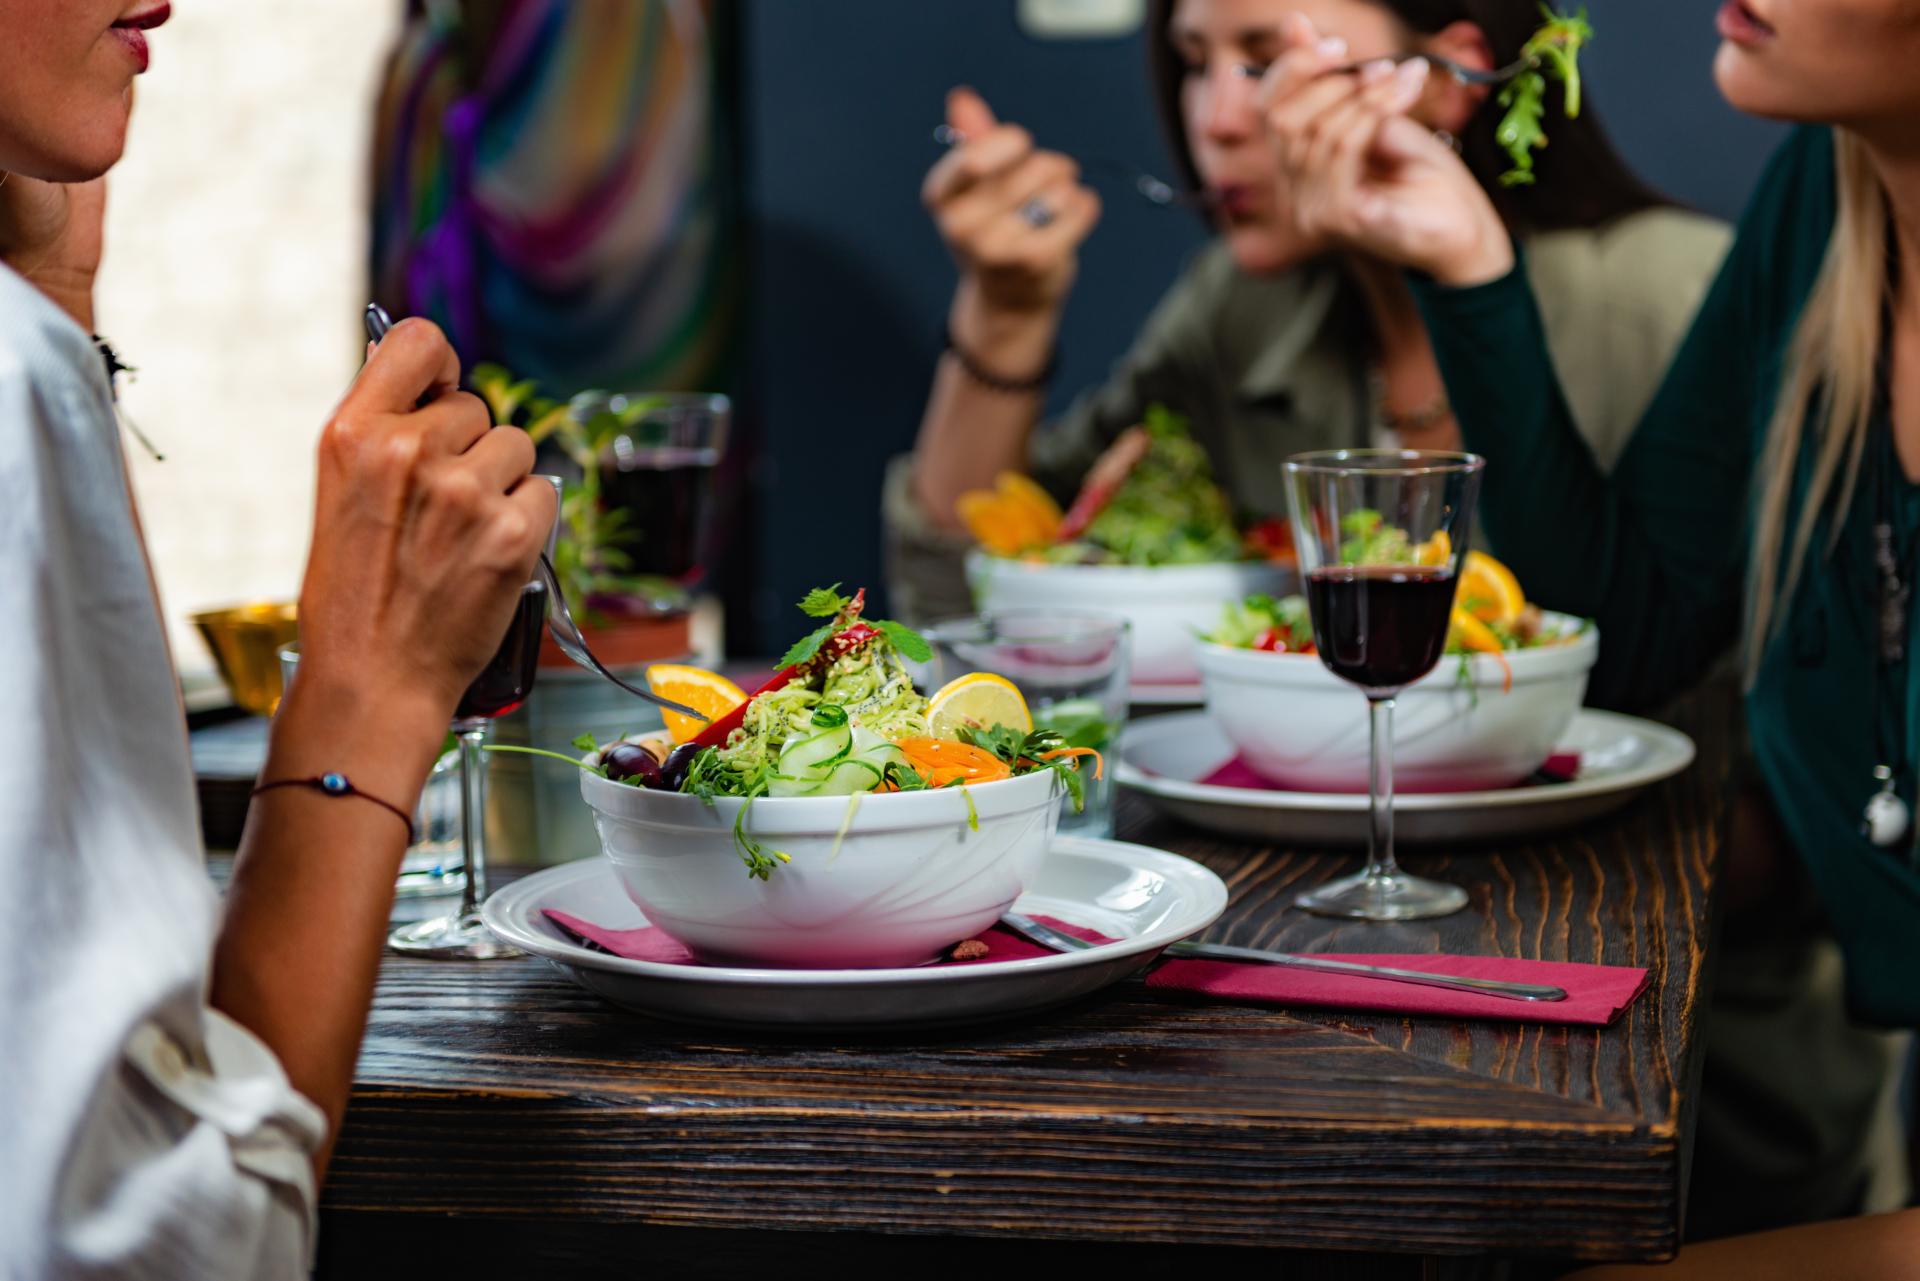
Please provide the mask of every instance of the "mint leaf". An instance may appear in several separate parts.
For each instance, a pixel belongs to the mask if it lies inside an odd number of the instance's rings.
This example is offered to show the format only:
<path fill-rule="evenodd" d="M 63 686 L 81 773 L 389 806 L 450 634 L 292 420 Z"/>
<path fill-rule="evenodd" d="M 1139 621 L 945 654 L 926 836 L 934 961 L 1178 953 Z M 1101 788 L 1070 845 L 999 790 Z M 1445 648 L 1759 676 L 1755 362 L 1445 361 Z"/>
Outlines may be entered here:
<path fill-rule="evenodd" d="M 798 666 L 812 659 L 835 631 L 834 625 L 830 623 L 819 628 L 797 641 L 780 659 L 778 665 L 782 668 Z"/>
<path fill-rule="evenodd" d="M 599 747 L 593 736 L 587 733 L 583 733 L 570 741 L 571 746 L 584 753 L 590 753 L 598 751 Z"/>
<path fill-rule="evenodd" d="M 811 589 L 799 603 L 799 608 L 809 617 L 830 618 L 837 614 L 850 603 L 849 599 L 837 593 L 840 583 L 836 582 L 831 587 Z"/>
<path fill-rule="evenodd" d="M 871 620 L 870 624 L 879 630 L 901 654 L 912 661 L 925 662 L 932 658 L 932 650 L 929 644 L 920 634 L 903 624 L 890 620 Z"/>

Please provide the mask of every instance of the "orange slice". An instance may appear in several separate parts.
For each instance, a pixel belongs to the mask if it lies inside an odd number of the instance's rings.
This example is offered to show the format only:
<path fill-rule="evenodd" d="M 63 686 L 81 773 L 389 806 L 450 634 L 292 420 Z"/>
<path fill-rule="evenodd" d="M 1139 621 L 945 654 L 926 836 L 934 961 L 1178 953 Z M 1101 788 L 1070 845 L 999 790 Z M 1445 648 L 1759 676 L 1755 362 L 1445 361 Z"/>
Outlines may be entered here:
<path fill-rule="evenodd" d="M 1511 627 L 1519 618 L 1526 605 L 1524 594 L 1513 572 L 1493 557 L 1477 551 L 1468 551 L 1460 577 L 1456 598 L 1458 608 L 1482 623 L 1497 623 Z"/>
<path fill-rule="evenodd" d="M 1048 543 L 1055 541 L 1063 513 L 1059 506 L 1048 492 L 1030 477 L 1024 474 L 1010 471 L 1001 473 L 996 480 L 995 491 L 1002 499 L 1023 509 L 1029 513 L 1040 541 Z"/>
<path fill-rule="evenodd" d="M 1445 565 L 1452 553 L 1450 536 L 1446 530 L 1439 530 L 1427 541 L 1414 545 L 1411 549 L 1412 564 L 1422 566 L 1438 566 Z"/>
<path fill-rule="evenodd" d="M 1032 532 L 1029 514 L 1009 503 L 997 492 L 986 490 L 974 490 L 963 493 L 956 502 L 956 512 L 976 542 L 992 553 L 1005 556 L 1016 555 L 1027 547 Z"/>
<path fill-rule="evenodd" d="M 1499 638 L 1486 624 L 1457 605 L 1451 615 L 1449 634 L 1449 648 L 1457 648 L 1472 653 L 1490 653 L 1499 663 L 1504 673 L 1503 688 L 1510 691 L 1512 684 L 1512 671 Z"/>
<path fill-rule="evenodd" d="M 731 681 L 717 673 L 685 665 L 661 664 L 647 668 L 647 685 L 653 693 L 700 711 L 716 721 L 747 701 L 748 695 Z M 679 744 L 693 740 L 709 723 L 679 713 L 662 709 L 664 723 L 674 743 Z"/>

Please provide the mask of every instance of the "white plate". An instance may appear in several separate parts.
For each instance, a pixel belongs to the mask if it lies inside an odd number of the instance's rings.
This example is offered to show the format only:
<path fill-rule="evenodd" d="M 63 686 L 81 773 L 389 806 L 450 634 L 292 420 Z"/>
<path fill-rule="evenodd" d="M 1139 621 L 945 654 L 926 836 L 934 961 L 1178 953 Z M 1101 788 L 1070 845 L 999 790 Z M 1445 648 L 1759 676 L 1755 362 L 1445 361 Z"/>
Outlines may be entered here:
<path fill-rule="evenodd" d="M 1683 771 L 1695 759 L 1694 743 L 1682 732 L 1644 719 L 1582 708 L 1557 749 L 1581 754 L 1581 772 L 1574 781 L 1488 791 L 1399 795 L 1394 803 L 1396 841 L 1410 844 L 1455 842 L 1530 836 L 1580 823 L 1622 806 L 1643 788 Z M 1300 793 L 1209 785 L 1198 782 L 1235 757 L 1233 746 L 1207 712 L 1155 716 L 1128 728 L 1120 739 L 1117 782 L 1145 794 L 1158 809 L 1208 830 L 1262 841 L 1365 844 L 1368 798 L 1363 794 Z"/>
<path fill-rule="evenodd" d="M 1198 707 L 1205 703 L 1206 691 L 1203 683 L 1157 684 L 1135 682 L 1129 688 L 1129 700 L 1133 705 L 1160 707 Z"/>
<path fill-rule="evenodd" d="M 586 860 L 533 873 L 491 896 L 481 912 L 489 928 L 503 939 L 549 961 L 590 991 L 635 1012 L 681 1021 L 826 1030 L 879 1026 L 956 1024 L 1024 1013 L 1065 1003 L 1126 977 L 1149 963 L 1166 945 L 1206 929 L 1228 902 L 1226 887 L 1213 872 L 1176 854 L 1108 840 L 1057 837 L 1032 887 L 1014 905 L 1023 913 L 1048 915 L 1094 929 L 1119 941 L 1085 951 L 979 965 L 857 970 L 783 970 L 664 964 L 623 959 L 576 943 L 542 914 L 551 907 L 615 930 L 637 928 L 647 923 L 603 858 Z"/>

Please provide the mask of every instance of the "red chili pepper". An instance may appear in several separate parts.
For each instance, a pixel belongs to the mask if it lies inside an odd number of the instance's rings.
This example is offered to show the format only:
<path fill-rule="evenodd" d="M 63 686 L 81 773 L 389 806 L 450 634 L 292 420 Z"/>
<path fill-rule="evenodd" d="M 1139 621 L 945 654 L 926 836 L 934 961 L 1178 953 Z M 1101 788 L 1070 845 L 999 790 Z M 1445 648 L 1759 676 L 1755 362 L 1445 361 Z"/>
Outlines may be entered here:
<path fill-rule="evenodd" d="M 1055 542 L 1069 542 L 1078 537 L 1113 498 L 1133 470 L 1146 455 L 1151 445 L 1151 438 L 1144 428 L 1136 426 L 1123 431 L 1096 461 L 1090 470 L 1073 504 L 1062 518 L 1055 536 Z"/>
<path fill-rule="evenodd" d="M 803 663 L 784 668 L 777 672 L 742 703 L 725 716 L 711 723 L 691 741 L 698 747 L 723 746 L 734 730 L 741 726 L 748 706 L 761 695 L 780 689 L 795 680 L 828 665 L 842 656 L 881 635 L 879 630 L 863 622 L 856 622 L 827 640 L 815 655 Z M 850 609 L 856 613 L 863 602 L 863 590 Z"/>

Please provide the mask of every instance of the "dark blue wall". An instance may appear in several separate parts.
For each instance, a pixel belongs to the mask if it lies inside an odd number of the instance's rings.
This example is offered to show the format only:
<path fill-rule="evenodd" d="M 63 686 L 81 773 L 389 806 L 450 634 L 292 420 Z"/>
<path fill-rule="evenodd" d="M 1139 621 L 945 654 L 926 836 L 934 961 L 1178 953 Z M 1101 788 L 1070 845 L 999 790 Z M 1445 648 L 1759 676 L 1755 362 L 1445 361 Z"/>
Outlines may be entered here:
<path fill-rule="evenodd" d="M 938 150 L 931 138 L 948 85 L 968 82 L 1047 145 L 1084 157 L 1116 155 L 1163 174 L 1170 171 L 1146 89 L 1143 50 L 1137 38 L 1091 42 L 1035 41 L 1016 28 L 1013 0 L 741 0 L 738 23 L 749 263 L 749 363 L 742 396 L 742 416 L 763 447 L 753 518 L 756 530 L 749 627 L 735 642 L 768 653 L 783 648 L 797 621 L 789 604 L 818 581 L 879 584 L 878 484 L 885 460 L 911 444 L 928 385 L 954 272 L 918 201 L 918 184 Z M 1774 127 L 1740 119 L 1720 102 L 1710 82 L 1713 4 L 1706 0 L 1599 0 L 1590 7 L 1599 33 L 1590 62 L 1598 102 L 1624 151 L 1654 183 L 1690 204 L 1727 217 L 1736 213 L 1776 134 Z M 1188 215 L 1147 206 L 1108 183 L 1105 219 L 1087 247 L 1065 326 L 1057 400 L 1100 377 L 1200 239 Z"/>

